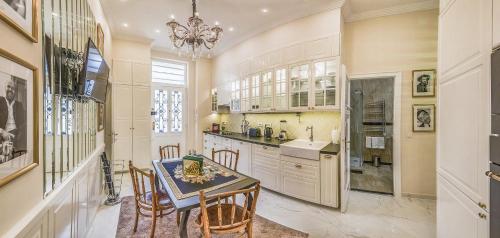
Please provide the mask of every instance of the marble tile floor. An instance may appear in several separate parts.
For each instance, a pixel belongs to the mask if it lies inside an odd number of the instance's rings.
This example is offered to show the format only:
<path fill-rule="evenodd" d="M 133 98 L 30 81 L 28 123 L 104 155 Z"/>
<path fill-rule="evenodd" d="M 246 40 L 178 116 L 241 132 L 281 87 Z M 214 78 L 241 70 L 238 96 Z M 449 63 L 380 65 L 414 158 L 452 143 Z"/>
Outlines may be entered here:
<path fill-rule="evenodd" d="M 393 176 L 392 165 L 382 164 L 378 167 L 373 166 L 373 164 L 365 162 L 362 167 L 362 173 L 358 172 L 351 172 L 351 188 L 364 191 L 371 191 L 392 194 L 393 192 Z"/>
<path fill-rule="evenodd" d="M 349 205 L 347 213 L 342 213 L 337 210 L 288 197 L 268 190 L 263 189 L 259 197 L 257 211 L 259 215 L 294 229 L 309 233 L 311 238 L 423 238 L 431 238 L 436 236 L 435 200 L 411 198 L 405 197 L 396 199 L 394 196 L 351 191 Z M 87 236 L 89 238 L 110 238 L 115 236 L 120 209 L 120 204 L 110 207 L 102 205 Z M 124 177 L 122 196 L 128 196 L 133 194 L 129 175 Z"/>

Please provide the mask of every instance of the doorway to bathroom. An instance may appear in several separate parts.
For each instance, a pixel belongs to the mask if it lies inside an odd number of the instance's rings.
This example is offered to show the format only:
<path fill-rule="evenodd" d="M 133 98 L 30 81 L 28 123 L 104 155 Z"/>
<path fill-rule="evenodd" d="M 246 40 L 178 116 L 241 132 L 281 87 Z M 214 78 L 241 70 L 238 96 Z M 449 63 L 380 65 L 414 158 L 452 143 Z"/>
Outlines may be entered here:
<path fill-rule="evenodd" d="M 381 193 L 383 194 L 400 195 L 399 156 L 399 136 L 400 100 L 394 100 L 400 97 L 400 78 L 398 74 L 380 74 L 374 75 L 354 76 L 350 78 L 350 103 L 351 107 L 350 118 L 350 169 L 351 175 L 350 185 L 352 190 Z"/>

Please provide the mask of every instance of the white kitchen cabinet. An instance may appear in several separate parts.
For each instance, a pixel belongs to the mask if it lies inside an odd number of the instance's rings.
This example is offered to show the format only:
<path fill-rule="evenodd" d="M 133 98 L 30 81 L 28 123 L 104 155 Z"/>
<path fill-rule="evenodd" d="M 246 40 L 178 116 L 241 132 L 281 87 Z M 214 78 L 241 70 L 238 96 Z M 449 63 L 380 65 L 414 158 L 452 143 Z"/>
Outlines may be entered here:
<path fill-rule="evenodd" d="M 291 196 L 304 200 L 316 203 L 320 203 L 321 197 L 321 187 L 320 174 L 319 161 L 304 159 L 281 155 L 281 171 L 282 193 Z"/>
<path fill-rule="evenodd" d="M 335 207 L 339 207 L 339 175 L 338 177 L 339 171 L 339 161 L 337 155 L 324 154 L 320 154 L 320 163 L 321 197 L 321 204 L 326 206 Z"/>
<path fill-rule="evenodd" d="M 275 70 L 274 79 L 274 110 L 277 111 L 287 111 L 288 109 L 288 79 L 287 68 L 279 68 Z"/>
<path fill-rule="evenodd" d="M 268 189 L 275 190 L 273 191 L 281 192 L 280 160 L 279 155 L 279 149 L 277 148 L 265 146 L 260 145 L 252 144 L 253 155 L 252 160 L 252 176 L 260 181 L 262 186 Z"/>
<path fill-rule="evenodd" d="M 256 74 L 252 76 L 250 82 L 250 110 L 247 111 L 259 111 L 260 109 L 260 85 L 261 87 L 260 83 L 261 79 L 260 74 Z"/>
<path fill-rule="evenodd" d="M 302 63 L 304 64 L 295 65 L 290 68 L 290 94 L 289 109 L 309 109 L 309 102 L 310 80 L 310 63 Z"/>
<path fill-rule="evenodd" d="M 459 238 L 481 238 L 488 237 L 488 232 L 489 214 L 483 210 L 475 203 L 442 176 L 438 175 L 438 180 L 437 197 L 439 198 L 437 201 L 437 224 L 440 224 L 437 228 L 437 237 L 440 238 L 454 237 Z"/>
<path fill-rule="evenodd" d="M 231 82 L 231 99 L 230 108 L 231 112 L 240 112 L 241 110 L 241 92 L 240 88 L 241 82 L 239 80 Z"/>
<path fill-rule="evenodd" d="M 270 111 L 272 110 L 274 106 L 273 91 L 273 72 L 271 71 L 267 71 L 261 74 L 261 96 L 260 111 Z"/>
<path fill-rule="evenodd" d="M 212 154 L 211 155 L 213 146 L 214 142 L 215 136 L 208 134 L 203 134 L 203 155 L 209 158 L 211 158 Z"/>
<path fill-rule="evenodd" d="M 243 112 L 247 112 L 251 110 L 250 101 L 250 77 L 246 77 L 242 80 L 241 81 L 241 97 L 240 112 L 245 113 Z"/>
<path fill-rule="evenodd" d="M 498 0 L 493 0 L 493 28 L 492 26 L 493 32 L 493 47 L 500 47 L 500 1 Z"/>
<path fill-rule="evenodd" d="M 238 151 L 239 149 L 239 157 L 237 167 L 237 171 L 248 176 L 251 176 L 251 145 L 250 143 L 236 140 L 232 140 L 232 150 L 234 151 Z"/>
<path fill-rule="evenodd" d="M 313 62 L 312 78 L 311 87 L 310 109 L 339 109 L 339 95 L 338 91 L 339 86 L 338 73 L 339 69 L 336 58 L 329 59 L 319 60 Z"/>

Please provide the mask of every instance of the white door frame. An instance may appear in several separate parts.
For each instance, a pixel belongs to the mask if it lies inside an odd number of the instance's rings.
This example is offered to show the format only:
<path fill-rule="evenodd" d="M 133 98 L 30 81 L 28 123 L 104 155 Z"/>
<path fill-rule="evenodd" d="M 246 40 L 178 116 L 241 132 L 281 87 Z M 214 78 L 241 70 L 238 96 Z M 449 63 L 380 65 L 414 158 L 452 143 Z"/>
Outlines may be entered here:
<path fill-rule="evenodd" d="M 386 72 L 384 73 L 380 73 L 360 74 L 350 75 L 349 80 L 363 80 L 381 78 L 394 78 L 394 103 L 393 136 L 393 175 L 394 197 L 401 197 L 401 115 L 402 83 L 402 72 Z"/>

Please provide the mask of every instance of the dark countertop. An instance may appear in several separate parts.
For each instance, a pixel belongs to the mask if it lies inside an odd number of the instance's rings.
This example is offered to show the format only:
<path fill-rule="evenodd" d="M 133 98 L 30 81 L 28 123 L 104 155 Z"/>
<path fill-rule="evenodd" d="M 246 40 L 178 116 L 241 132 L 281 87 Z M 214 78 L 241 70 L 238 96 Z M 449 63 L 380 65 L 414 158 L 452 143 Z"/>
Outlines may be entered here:
<path fill-rule="evenodd" d="M 265 137 L 249 137 L 240 133 L 233 133 L 229 135 L 224 135 L 219 133 L 215 133 L 207 131 L 202 132 L 204 133 L 232 139 L 263 145 L 275 147 L 279 147 L 280 144 L 285 143 L 292 140 L 281 141 L 276 138 L 268 139 L 263 138 Z M 331 143 L 326 146 L 319 152 L 322 154 L 328 154 L 337 155 L 340 151 L 340 145 Z"/>

